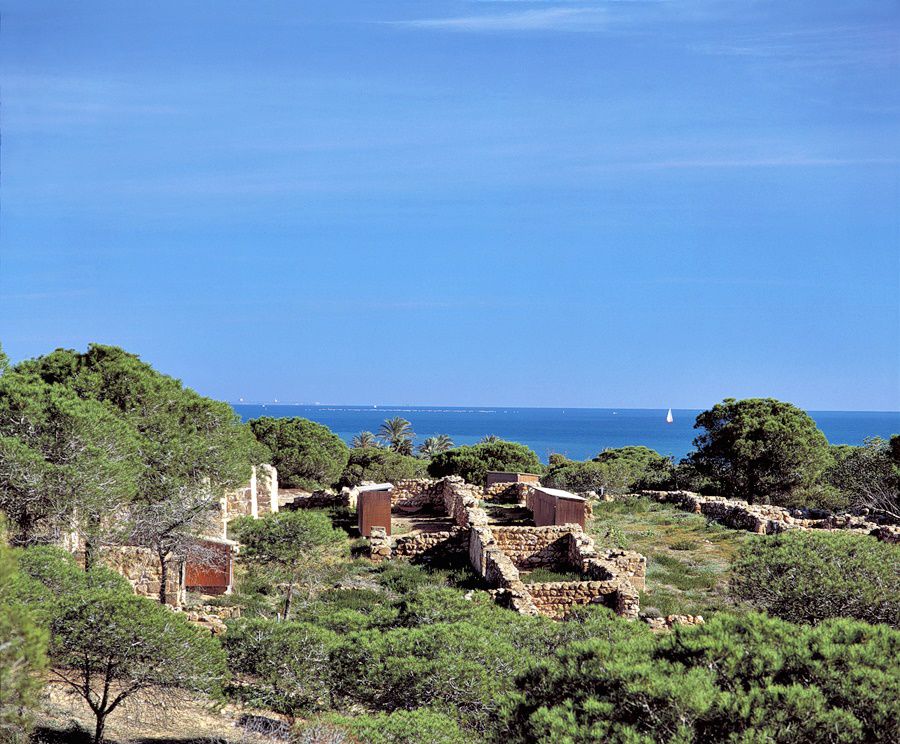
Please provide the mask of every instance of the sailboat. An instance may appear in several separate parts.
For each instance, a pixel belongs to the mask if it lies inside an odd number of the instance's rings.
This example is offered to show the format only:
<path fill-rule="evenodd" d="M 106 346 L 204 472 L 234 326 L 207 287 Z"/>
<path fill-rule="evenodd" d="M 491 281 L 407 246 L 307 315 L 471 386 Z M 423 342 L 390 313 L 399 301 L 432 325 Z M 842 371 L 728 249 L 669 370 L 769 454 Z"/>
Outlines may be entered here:
<path fill-rule="evenodd" d="M 666 422 L 670 424 L 674 422 L 674 418 L 673 415 L 672 410 L 673 409 L 669 408 L 666 417 Z"/>

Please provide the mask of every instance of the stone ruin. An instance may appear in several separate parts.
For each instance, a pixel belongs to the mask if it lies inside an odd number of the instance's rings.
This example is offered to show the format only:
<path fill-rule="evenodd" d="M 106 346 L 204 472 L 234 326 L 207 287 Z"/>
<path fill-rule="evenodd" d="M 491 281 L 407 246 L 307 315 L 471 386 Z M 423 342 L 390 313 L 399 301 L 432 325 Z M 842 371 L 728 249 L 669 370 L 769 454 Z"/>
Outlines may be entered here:
<path fill-rule="evenodd" d="M 623 617 L 638 618 L 640 588 L 645 588 L 646 558 L 632 551 L 599 549 L 579 524 L 539 526 L 501 524 L 491 520 L 482 504 L 490 499 L 525 506 L 531 485 L 526 483 L 493 484 L 490 493 L 455 476 L 438 479 L 398 480 L 392 492 L 392 510 L 399 514 L 427 510 L 447 516 L 447 529 L 388 538 L 385 529 L 373 528 L 370 540 L 370 557 L 376 561 L 400 557 L 422 562 L 455 556 L 467 558 L 474 571 L 486 581 L 494 598 L 498 603 L 524 614 L 563 618 L 575 607 L 588 604 L 604 604 Z M 579 574 L 582 580 L 526 583 L 521 575 L 538 568 Z"/>
<path fill-rule="evenodd" d="M 791 530 L 848 530 L 861 534 L 869 535 L 886 542 L 900 542 L 900 526 L 879 524 L 859 515 L 847 514 L 836 514 L 815 510 L 790 509 L 766 504 L 751 504 L 744 500 L 704 495 L 687 491 L 643 491 L 639 493 L 661 503 L 672 504 L 684 510 L 703 515 L 709 519 L 729 527 L 765 535 L 776 534 Z"/>
<path fill-rule="evenodd" d="M 239 516 L 251 516 L 255 518 L 279 510 L 277 470 L 272 465 L 264 464 L 252 468 L 250 480 L 246 486 L 223 494 L 214 508 L 210 510 L 205 528 L 186 555 L 174 556 L 167 561 L 166 591 L 168 604 L 177 609 L 184 605 L 187 591 L 211 588 L 207 586 L 192 586 L 189 578 L 193 575 L 223 574 L 216 579 L 215 593 L 231 593 L 232 563 L 238 544 L 227 538 L 228 522 Z M 144 546 L 124 544 L 103 546 L 98 549 L 98 561 L 127 579 L 137 595 L 158 599 L 162 578 L 162 571 L 159 560 L 154 551 Z M 83 562 L 85 552 L 75 532 L 60 535 L 59 544 Z"/>

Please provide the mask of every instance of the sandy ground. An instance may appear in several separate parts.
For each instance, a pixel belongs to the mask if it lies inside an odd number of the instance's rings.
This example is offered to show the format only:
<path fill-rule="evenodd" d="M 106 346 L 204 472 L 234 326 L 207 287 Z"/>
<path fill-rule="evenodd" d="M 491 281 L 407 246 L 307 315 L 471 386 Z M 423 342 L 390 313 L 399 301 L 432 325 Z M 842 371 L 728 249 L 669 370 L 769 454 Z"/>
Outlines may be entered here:
<path fill-rule="evenodd" d="M 258 732 L 267 729 L 271 730 L 282 723 L 272 714 L 262 715 L 258 712 L 248 712 L 227 704 L 217 709 L 205 698 L 183 693 L 176 696 L 161 694 L 154 691 L 137 696 L 118 707 L 107 719 L 106 740 L 120 744 L 153 740 L 177 742 L 196 741 L 224 741 L 230 744 L 284 744 L 284 738 Z M 59 683 L 50 683 L 45 690 L 42 712 L 38 716 L 36 722 L 38 726 L 60 731 L 68 730 L 76 723 L 93 734 L 95 722 L 94 716 L 81 697 Z"/>

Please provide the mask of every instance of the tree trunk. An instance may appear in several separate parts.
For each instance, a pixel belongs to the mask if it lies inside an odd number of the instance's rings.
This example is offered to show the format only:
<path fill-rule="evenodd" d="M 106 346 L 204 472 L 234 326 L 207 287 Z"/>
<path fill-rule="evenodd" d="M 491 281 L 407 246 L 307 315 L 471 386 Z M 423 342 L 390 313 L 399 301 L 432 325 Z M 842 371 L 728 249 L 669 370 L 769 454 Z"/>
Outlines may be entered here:
<path fill-rule="evenodd" d="M 102 744 L 104 732 L 106 713 L 96 713 L 96 724 L 94 738 L 93 740 L 94 744 Z"/>
<path fill-rule="evenodd" d="M 293 588 L 293 584 L 289 582 L 287 589 L 285 599 L 283 616 L 283 620 L 288 621 L 289 612 L 291 607 L 292 594 Z"/>
<path fill-rule="evenodd" d="M 159 600 L 161 604 L 165 605 L 167 601 L 167 581 L 168 577 L 167 552 L 159 550 L 157 551 L 160 562 L 160 581 Z"/>

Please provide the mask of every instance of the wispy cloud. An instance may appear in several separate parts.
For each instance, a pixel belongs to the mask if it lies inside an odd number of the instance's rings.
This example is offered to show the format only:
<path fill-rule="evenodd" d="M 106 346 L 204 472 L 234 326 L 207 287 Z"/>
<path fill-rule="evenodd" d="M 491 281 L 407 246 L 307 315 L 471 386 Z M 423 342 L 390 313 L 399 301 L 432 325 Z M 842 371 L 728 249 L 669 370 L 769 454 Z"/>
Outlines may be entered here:
<path fill-rule="evenodd" d="M 829 27 L 788 30 L 774 33 L 739 37 L 714 43 L 695 45 L 694 50 L 705 54 L 763 59 L 774 59 L 797 64 L 818 65 L 873 64 L 896 63 L 900 58 L 900 33 L 892 29 L 879 29 L 870 27 L 836 26 Z"/>
<path fill-rule="evenodd" d="M 603 8 L 595 7 L 554 7 L 494 14 L 479 14 L 453 17 L 418 19 L 388 22 L 392 25 L 408 28 L 463 32 L 547 31 L 548 30 L 573 32 L 596 31 L 606 26 L 607 15 Z"/>

